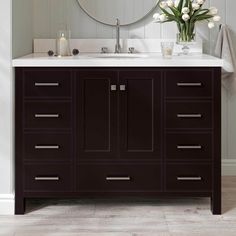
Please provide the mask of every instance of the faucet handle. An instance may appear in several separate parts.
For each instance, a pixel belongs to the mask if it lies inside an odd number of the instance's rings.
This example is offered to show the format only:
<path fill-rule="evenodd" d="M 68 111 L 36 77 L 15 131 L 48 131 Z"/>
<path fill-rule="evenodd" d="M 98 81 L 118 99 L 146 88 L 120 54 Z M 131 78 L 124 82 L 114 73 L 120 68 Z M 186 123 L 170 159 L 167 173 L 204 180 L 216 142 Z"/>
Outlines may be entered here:
<path fill-rule="evenodd" d="M 129 47 L 129 49 L 128 47 L 129 53 L 133 54 L 131 53 L 135 53 L 135 48 L 133 47 Z"/>
<path fill-rule="evenodd" d="M 108 53 L 108 48 L 106 47 L 102 47 L 101 49 L 101 53 Z"/>

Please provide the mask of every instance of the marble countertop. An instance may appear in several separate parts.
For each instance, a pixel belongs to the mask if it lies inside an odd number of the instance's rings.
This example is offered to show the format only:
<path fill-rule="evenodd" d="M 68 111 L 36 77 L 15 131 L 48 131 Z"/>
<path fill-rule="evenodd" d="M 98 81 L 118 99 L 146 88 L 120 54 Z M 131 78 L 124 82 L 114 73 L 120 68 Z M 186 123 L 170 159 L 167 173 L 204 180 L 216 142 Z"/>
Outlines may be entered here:
<path fill-rule="evenodd" d="M 170 59 L 163 59 L 162 55 L 158 53 L 148 53 L 126 54 L 109 54 L 87 53 L 82 53 L 77 56 L 61 57 L 50 57 L 45 53 L 34 53 L 15 59 L 13 59 L 12 64 L 13 67 L 223 67 L 223 60 L 217 58 L 209 55 L 197 53 L 190 54 L 186 56 L 184 55 L 175 55 Z"/>

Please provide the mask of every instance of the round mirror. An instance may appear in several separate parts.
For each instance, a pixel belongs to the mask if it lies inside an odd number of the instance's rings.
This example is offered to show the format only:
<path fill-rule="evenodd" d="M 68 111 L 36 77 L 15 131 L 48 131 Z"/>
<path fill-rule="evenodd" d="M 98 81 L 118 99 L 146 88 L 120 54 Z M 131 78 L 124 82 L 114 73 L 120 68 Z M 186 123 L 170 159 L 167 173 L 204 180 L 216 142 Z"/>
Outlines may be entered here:
<path fill-rule="evenodd" d="M 149 14 L 158 4 L 159 0 L 77 0 L 83 10 L 91 17 L 97 21 L 109 25 L 116 25 L 116 19 L 119 19 L 121 25 L 128 25 L 136 22 L 140 20 Z"/>

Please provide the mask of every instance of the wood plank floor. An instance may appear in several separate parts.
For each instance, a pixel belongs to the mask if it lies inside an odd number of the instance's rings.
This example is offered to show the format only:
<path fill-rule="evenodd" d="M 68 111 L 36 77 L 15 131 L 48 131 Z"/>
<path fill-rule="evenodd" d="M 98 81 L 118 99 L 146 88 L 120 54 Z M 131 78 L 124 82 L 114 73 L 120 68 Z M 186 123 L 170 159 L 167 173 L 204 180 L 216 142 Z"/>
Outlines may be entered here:
<path fill-rule="evenodd" d="M 138 199 L 134 201 L 130 199 L 122 200 L 49 200 L 45 202 L 33 200 L 27 203 L 27 213 L 23 216 L 0 216 L 0 236 L 219 236 L 236 236 L 236 177 L 223 177 L 223 214 L 220 216 L 213 216 L 210 211 L 209 206 L 209 200 L 200 198 L 180 199 L 142 200 Z"/>

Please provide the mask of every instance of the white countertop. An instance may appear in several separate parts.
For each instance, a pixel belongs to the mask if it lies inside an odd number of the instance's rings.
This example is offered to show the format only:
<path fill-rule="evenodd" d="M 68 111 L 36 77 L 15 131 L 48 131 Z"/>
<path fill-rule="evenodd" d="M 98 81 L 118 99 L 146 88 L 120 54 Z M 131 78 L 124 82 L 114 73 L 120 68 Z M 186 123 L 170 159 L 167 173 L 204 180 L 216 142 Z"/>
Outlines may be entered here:
<path fill-rule="evenodd" d="M 131 56 L 127 54 L 115 55 L 109 55 L 90 53 L 84 53 L 77 56 L 65 57 L 50 57 L 45 53 L 37 53 L 33 54 L 30 54 L 26 56 L 15 59 L 12 61 L 13 67 L 223 67 L 223 60 L 214 57 L 209 55 L 203 54 L 191 54 L 186 56 L 182 55 L 175 55 L 170 59 L 163 59 L 162 55 L 157 53 L 148 53 L 132 54 Z"/>

